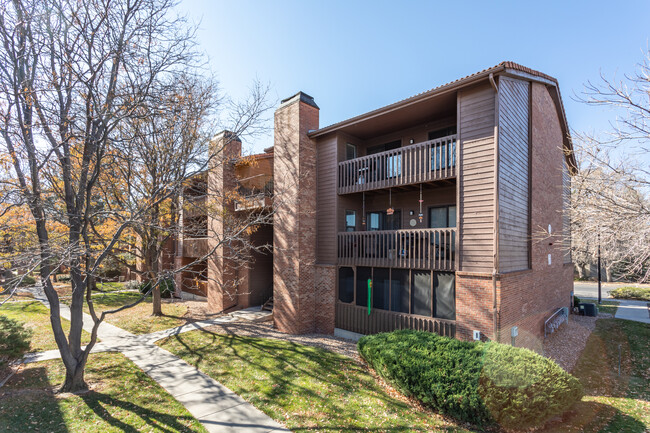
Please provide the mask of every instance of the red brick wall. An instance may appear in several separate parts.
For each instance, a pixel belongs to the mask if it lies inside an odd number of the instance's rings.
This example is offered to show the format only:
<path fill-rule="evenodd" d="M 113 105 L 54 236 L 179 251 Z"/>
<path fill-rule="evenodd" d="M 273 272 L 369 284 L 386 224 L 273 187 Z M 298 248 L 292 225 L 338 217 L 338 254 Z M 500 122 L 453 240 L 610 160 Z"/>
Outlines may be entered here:
<path fill-rule="evenodd" d="M 241 155 L 241 141 L 233 137 L 230 132 L 225 131 L 222 135 L 216 138 L 212 148 L 216 155 L 211 163 L 208 178 L 208 244 L 210 250 L 216 249 L 208 260 L 208 277 L 207 292 L 208 304 L 211 311 L 218 312 L 234 307 L 237 303 L 237 277 L 238 273 L 236 264 L 228 258 L 230 252 L 223 245 L 216 247 L 218 240 L 222 239 L 228 228 L 224 226 L 223 212 L 234 213 L 234 203 L 226 197 L 226 194 L 236 188 L 236 180 L 234 167 L 229 161 Z"/>
<path fill-rule="evenodd" d="M 318 129 L 319 109 L 303 102 L 298 97 L 280 107 L 275 114 L 274 153 L 274 202 L 276 209 L 274 216 L 274 321 L 277 328 L 284 332 L 298 334 L 314 332 L 316 325 L 316 304 L 315 273 L 316 237 L 315 202 L 316 193 L 315 170 L 316 156 L 315 145 L 307 136 L 308 130 Z"/>
<path fill-rule="evenodd" d="M 473 330 L 479 330 L 482 334 L 488 338 L 493 339 L 494 330 L 493 311 L 493 284 L 492 275 L 488 274 L 484 274 L 463 272 L 456 272 L 456 338 L 463 340 L 473 340 Z M 499 288 L 497 280 L 497 296 Z"/>
<path fill-rule="evenodd" d="M 336 284 L 337 272 L 337 267 L 333 265 L 315 265 L 315 283 L 316 295 L 315 299 L 316 303 L 315 308 L 315 332 L 327 334 L 333 334 L 335 325 Z"/>

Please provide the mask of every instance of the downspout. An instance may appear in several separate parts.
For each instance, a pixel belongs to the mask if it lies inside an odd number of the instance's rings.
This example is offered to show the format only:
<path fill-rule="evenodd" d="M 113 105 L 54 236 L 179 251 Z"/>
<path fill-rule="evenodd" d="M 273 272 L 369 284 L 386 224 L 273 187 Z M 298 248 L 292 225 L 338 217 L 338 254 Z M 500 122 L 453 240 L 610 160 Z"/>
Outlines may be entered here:
<path fill-rule="evenodd" d="M 497 285 L 497 277 L 499 266 L 499 199 L 499 140 L 498 136 L 499 128 L 499 119 L 498 115 L 499 109 L 499 89 L 495 81 L 493 73 L 489 73 L 489 80 L 496 93 L 495 102 L 495 120 L 494 137 L 495 143 L 494 147 L 495 151 L 495 179 L 494 211 L 495 213 L 494 222 L 495 226 L 494 231 L 494 241 L 493 246 L 494 250 L 492 278 L 493 300 L 493 335 L 496 341 L 500 341 L 498 322 Z"/>

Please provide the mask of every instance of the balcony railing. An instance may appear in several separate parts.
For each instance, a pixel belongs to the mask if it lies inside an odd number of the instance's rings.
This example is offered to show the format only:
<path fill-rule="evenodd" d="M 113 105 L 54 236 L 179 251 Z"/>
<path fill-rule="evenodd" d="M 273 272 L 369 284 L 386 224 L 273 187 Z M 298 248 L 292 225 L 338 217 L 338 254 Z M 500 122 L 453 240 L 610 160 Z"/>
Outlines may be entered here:
<path fill-rule="evenodd" d="M 208 254 L 209 249 L 208 238 L 184 238 L 182 244 L 182 253 L 184 257 L 202 257 Z"/>
<path fill-rule="evenodd" d="M 342 232 L 338 234 L 338 259 L 339 265 L 349 265 L 447 270 L 455 270 L 455 250 L 456 228 L 442 228 L 440 229 L 417 229 L 409 230 Z"/>
<path fill-rule="evenodd" d="M 338 168 L 338 194 L 345 194 L 403 185 L 408 185 L 456 177 L 456 135 L 440 138 L 350 160 L 340 162 Z"/>

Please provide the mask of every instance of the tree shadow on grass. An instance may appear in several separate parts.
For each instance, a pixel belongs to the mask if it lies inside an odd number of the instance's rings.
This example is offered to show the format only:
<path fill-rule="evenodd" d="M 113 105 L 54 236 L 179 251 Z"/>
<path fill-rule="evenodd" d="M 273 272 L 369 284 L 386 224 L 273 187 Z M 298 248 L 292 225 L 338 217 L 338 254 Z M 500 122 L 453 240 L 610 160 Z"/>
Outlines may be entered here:
<path fill-rule="evenodd" d="M 134 416 L 143 420 L 147 425 L 154 426 L 158 429 L 164 432 L 192 432 L 191 428 L 179 422 L 179 420 L 186 420 L 190 421 L 194 418 L 188 415 L 182 416 L 167 414 L 151 409 L 99 392 L 95 392 L 91 391 L 81 396 L 86 405 L 99 417 L 108 423 L 124 432 L 130 432 L 135 433 L 141 431 L 141 427 L 137 427 L 121 419 L 115 417 L 110 413 L 117 411 L 124 413 L 124 411 L 129 412 Z"/>
<path fill-rule="evenodd" d="M 630 416 L 610 405 L 594 401 L 585 401 L 584 400 L 575 404 L 566 412 L 562 416 L 554 418 L 545 424 L 537 433 L 592 432 L 613 432 L 640 433 L 647 432 L 645 424 Z"/>
<path fill-rule="evenodd" d="M 417 425 L 420 418 L 413 413 L 414 409 L 404 402 L 392 397 L 383 390 L 365 368 L 352 360 L 324 349 L 271 338 L 263 334 L 251 336 L 235 334 L 235 329 L 250 328 L 245 324 L 239 322 L 231 327 L 226 324 L 221 325 L 226 334 L 203 329 L 190 333 L 171 336 L 160 345 L 171 350 L 186 361 L 226 385 L 273 418 L 282 419 L 289 413 L 291 421 L 289 427 L 294 431 L 358 431 L 363 424 L 363 431 L 429 431 L 431 426 Z M 380 414 L 375 423 L 371 419 L 380 407 Z M 408 413 L 411 419 L 400 419 Z M 295 402 L 297 394 L 303 402 Z M 359 403 L 360 399 L 363 403 L 353 406 L 348 403 Z M 440 431 L 445 427 L 436 426 Z"/>
<path fill-rule="evenodd" d="M 55 394 L 54 386 L 50 382 L 46 367 L 34 367 L 19 372 L 10 379 L 0 391 L 0 432 L 40 432 L 63 433 L 68 431 L 59 402 Z"/>

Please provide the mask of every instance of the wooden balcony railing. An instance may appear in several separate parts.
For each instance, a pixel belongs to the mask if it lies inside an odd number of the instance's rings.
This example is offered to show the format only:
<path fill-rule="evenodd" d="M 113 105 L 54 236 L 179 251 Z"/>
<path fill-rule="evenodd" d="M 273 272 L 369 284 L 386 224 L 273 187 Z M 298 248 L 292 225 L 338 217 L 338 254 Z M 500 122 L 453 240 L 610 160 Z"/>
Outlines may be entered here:
<path fill-rule="evenodd" d="M 187 238 L 187 237 L 183 239 L 182 246 L 182 252 L 184 257 L 194 257 L 192 258 L 202 257 L 208 254 L 209 249 L 208 238 Z"/>
<path fill-rule="evenodd" d="M 442 228 L 440 229 L 421 229 L 386 231 L 374 231 L 342 232 L 338 234 L 338 259 L 339 265 L 349 265 L 444 270 L 455 270 L 455 250 L 456 228 Z"/>
<path fill-rule="evenodd" d="M 446 137 L 415 144 L 392 150 L 340 162 L 338 168 L 338 194 L 345 194 L 397 186 L 408 185 L 456 177 L 456 134 Z"/>

